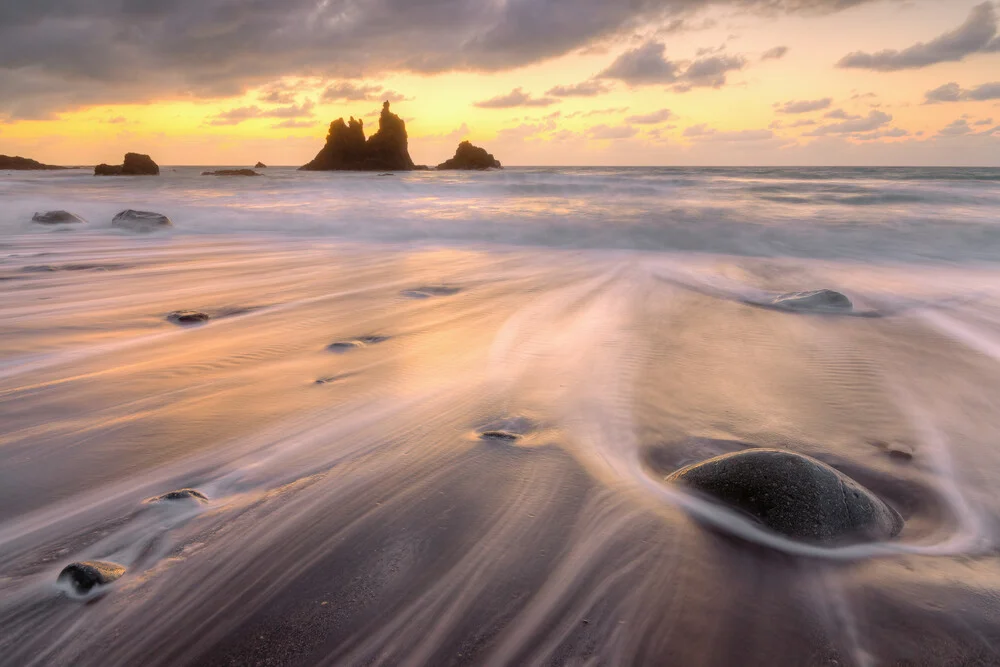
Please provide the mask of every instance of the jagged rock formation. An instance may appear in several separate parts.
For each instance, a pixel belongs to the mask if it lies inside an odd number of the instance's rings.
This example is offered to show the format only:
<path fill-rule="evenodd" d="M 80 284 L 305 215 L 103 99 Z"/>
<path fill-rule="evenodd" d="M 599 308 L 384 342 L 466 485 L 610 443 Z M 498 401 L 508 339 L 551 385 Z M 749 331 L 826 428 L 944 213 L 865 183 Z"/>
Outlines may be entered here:
<path fill-rule="evenodd" d="M 437 166 L 437 170 L 473 170 L 502 169 L 501 163 L 491 154 L 484 149 L 476 146 L 467 141 L 462 141 L 457 149 L 454 157 Z"/>
<path fill-rule="evenodd" d="M 251 169 L 236 169 L 232 170 L 228 170 L 206 171 L 202 173 L 202 176 L 258 176 L 262 175 Z"/>
<path fill-rule="evenodd" d="M 326 144 L 312 161 L 300 170 L 317 171 L 358 170 L 364 171 L 413 170 L 415 166 L 408 152 L 408 141 L 404 122 L 398 115 L 391 113 L 388 100 L 383 106 L 379 122 L 379 130 L 366 140 L 362 121 L 351 118 L 346 124 L 342 117 L 331 124 Z"/>
<path fill-rule="evenodd" d="M 101 164 L 95 167 L 95 175 L 101 176 L 120 175 L 159 175 L 159 167 L 148 155 L 133 153 L 127 153 L 124 158 L 123 165 L 113 165 Z"/>
<path fill-rule="evenodd" d="M 268 166 L 261 162 L 258 162 L 255 166 L 254 168 L 257 169 L 268 168 L 266 167 Z"/>
<path fill-rule="evenodd" d="M 47 165 L 31 159 L 15 156 L 0 155 L 0 170 L 59 170 L 68 169 L 67 167 Z"/>

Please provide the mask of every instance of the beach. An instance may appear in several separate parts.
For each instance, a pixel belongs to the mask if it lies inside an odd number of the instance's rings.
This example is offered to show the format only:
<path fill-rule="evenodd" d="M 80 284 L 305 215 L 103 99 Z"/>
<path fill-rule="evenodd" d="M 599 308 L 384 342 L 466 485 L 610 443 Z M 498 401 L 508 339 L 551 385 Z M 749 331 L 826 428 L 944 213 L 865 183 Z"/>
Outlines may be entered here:
<path fill-rule="evenodd" d="M 1000 169 L 513 169 L 482 173 L 330 174 L 279 168 L 251 180 L 201 177 L 202 167 L 164 168 L 159 178 L 97 179 L 81 171 L 0 176 L 0 665 L 539 665 L 872 666 L 1000 665 L 1000 250 Z M 666 480 L 670 473 L 713 456 L 770 447 L 808 455 L 852 477 L 898 512 L 906 524 L 892 540 L 830 546 L 789 540 Z M 65 565 L 90 559 L 125 565 L 122 578 L 92 595 L 71 595 L 56 579 Z M 779 295 L 819 288 L 845 293 L 859 316 L 784 311 L 770 306 Z M 145 235 L 111 227 L 112 216 L 128 208 L 165 213 L 174 227 Z M 30 222 L 34 211 L 70 210 L 88 222 L 44 227 Z M 207 501 L 148 503 L 163 493 L 191 488 Z M 207 316 L 191 325 L 170 320 L 181 310 Z"/>

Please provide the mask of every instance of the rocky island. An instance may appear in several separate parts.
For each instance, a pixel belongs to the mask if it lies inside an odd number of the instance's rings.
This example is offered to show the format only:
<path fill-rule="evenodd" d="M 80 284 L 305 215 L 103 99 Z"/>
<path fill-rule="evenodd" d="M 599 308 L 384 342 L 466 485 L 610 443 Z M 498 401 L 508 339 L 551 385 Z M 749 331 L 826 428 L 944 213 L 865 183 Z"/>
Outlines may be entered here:
<path fill-rule="evenodd" d="M 454 157 L 437 166 L 436 170 L 473 170 L 502 169 L 501 163 L 491 154 L 484 149 L 476 146 L 468 141 L 463 141 L 459 144 Z"/>
<path fill-rule="evenodd" d="M 28 170 L 32 171 L 51 170 L 61 170 L 68 169 L 67 167 L 48 165 L 38 162 L 32 159 L 16 156 L 0 155 L 0 170 Z"/>
<path fill-rule="evenodd" d="M 159 175 L 159 167 L 148 155 L 133 153 L 127 153 L 124 158 L 123 165 L 115 165 L 101 164 L 95 167 L 95 175 L 100 176 L 135 175 Z"/>
<path fill-rule="evenodd" d="M 379 120 L 379 130 L 366 140 L 363 128 L 363 121 L 352 118 L 346 123 L 342 117 L 331 124 L 325 145 L 312 161 L 299 169 L 307 171 L 333 171 L 346 170 L 369 171 L 404 171 L 416 168 L 408 152 L 408 141 L 404 121 L 397 115 L 391 112 L 389 102 L 385 101 Z"/>

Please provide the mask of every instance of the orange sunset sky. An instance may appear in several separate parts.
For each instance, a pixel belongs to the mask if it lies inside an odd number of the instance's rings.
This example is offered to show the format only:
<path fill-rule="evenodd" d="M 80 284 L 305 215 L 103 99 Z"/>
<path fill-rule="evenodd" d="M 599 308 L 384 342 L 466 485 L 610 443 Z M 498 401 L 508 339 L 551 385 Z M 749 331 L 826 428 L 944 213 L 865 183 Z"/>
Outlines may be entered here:
<path fill-rule="evenodd" d="M 0 6 L 0 151 L 58 164 L 118 163 L 126 150 L 151 154 L 160 164 L 303 165 L 320 149 L 330 121 L 343 115 L 362 117 L 371 133 L 383 98 L 407 121 L 412 156 L 417 163 L 436 164 L 452 154 L 460 138 L 485 146 L 507 165 L 895 164 L 1000 165 L 1000 5 L 973 0 L 641 0 L 613 3 L 600 0 L 290 0 L 286 2 L 218 0 L 82 0 L 67 3 L 39 2 Z"/>

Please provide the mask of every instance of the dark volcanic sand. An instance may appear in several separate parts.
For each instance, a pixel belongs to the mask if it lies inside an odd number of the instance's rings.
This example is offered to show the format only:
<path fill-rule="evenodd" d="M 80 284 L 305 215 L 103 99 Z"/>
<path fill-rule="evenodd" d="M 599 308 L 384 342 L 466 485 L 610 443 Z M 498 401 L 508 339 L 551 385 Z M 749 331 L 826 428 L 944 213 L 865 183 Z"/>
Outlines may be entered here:
<path fill-rule="evenodd" d="M 883 268 L 831 263 L 522 250 L 497 253 L 368 249 L 210 238 L 161 240 L 120 235 L 67 242 L 29 237 L 8 244 L 3 270 L 21 278 L 2 283 L 0 353 L 0 661 L 4 665 L 657 665 L 740 667 L 999 665 L 1000 563 L 996 548 L 1000 468 L 1000 349 L 988 331 L 1000 321 L 999 274 L 991 270 Z M 848 474 L 898 510 L 907 521 L 900 537 L 888 543 L 829 548 L 790 543 L 663 481 L 667 473 L 697 461 L 754 446 L 784 448 L 812 456 Z M 748 294 L 793 292 L 816 285 L 835 285 L 863 307 L 879 307 L 887 289 L 911 303 L 934 302 L 975 285 L 981 299 L 949 310 L 912 308 L 882 319 L 801 316 L 740 303 Z M 110 560 L 129 571 L 98 599 L 71 599 L 55 583 L 63 566 L 82 560 Z M 214 313 L 248 303 L 270 304 L 206 327 L 178 328 L 162 318 L 186 302 Z M 326 351 L 331 341 L 355 339 L 359 332 L 392 332 L 392 342 L 341 356 Z M 20 272 L 42 261 L 53 265 L 119 263 L 116 272 Z M 143 502 L 185 487 L 199 490 L 208 502 Z M 400 299 L 414 285 L 449 285 L 448 298 Z M 480 439 L 489 430 L 524 436 L 516 440 Z M 681 278 L 711 286 L 700 292 L 677 285 Z M 889 455 L 903 446 L 912 458 Z"/>

